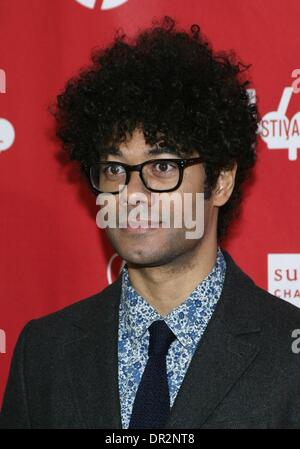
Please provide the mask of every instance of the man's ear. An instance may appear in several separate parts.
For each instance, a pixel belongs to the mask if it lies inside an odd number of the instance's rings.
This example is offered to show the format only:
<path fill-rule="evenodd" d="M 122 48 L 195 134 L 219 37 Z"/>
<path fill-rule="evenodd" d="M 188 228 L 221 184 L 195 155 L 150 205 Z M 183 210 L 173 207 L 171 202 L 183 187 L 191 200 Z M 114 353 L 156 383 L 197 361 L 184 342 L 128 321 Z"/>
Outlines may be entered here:
<path fill-rule="evenodd" d="M 235 182 L 235 178 L 237 169 L 237 164 L 235 161 L 233 168 L 229 170 L 222 170 L 219 175 L 216 186 L 213 192 L 214 197 L 213 206 L 221 206 L 225 204 L 229 199 L 233 190 Z"/>

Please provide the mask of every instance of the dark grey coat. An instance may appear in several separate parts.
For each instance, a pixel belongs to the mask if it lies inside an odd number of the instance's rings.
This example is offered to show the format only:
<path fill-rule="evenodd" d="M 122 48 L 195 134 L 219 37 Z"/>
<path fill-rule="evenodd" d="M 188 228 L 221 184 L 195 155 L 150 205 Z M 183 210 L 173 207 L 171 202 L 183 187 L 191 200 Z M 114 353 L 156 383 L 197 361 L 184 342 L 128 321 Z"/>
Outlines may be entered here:
<path fill-rule="evenodd" d="M 300 428 L 300 354 L 292 351 L 292 331 L 300 328 L 300 313 L 299 309 L 259 288 L 237 265 L 226 251 L 222 250 L 227 262 L 227 270 L 223 290 L 215 311 L 197 348 L 172 408 L 165 429 L 228 428 Z M 121 289 L 121 275 L 117 280 L 99 293 L 45 317 L 30 321 L 21 332 L 14 353 L 2 408 L 0 428 L 88 428 L 121 429 L 120 404 L 118 386 L 118 311 Z"/>

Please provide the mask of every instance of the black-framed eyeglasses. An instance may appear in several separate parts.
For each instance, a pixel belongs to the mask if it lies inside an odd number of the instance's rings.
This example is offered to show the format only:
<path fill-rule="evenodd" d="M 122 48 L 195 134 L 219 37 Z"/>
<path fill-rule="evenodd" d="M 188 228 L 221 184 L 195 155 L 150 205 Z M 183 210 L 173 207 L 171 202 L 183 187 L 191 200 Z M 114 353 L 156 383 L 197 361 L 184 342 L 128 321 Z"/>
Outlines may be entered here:
<path fill-rule="evenodd" d="M 175 158 L 153 159 L 145 161 L 141 164 L 131 165 L 116 161 L 100 161 L 92 164 L 86 167 L 86 173 L 89 179 L 91 187 L 95 194 L 104 193 L 109 193 L 116 194 L 121 192 L 120 185 L 124 186 L 128 184 L 130 180 L 131 171 L 138 171 L 141 179 L 145 187 L 152 192 L 170 192 L 179 188 L 182 182 L 184 169 L 204 161 L 200 156 L 196 158 L 182 159 Z"/>

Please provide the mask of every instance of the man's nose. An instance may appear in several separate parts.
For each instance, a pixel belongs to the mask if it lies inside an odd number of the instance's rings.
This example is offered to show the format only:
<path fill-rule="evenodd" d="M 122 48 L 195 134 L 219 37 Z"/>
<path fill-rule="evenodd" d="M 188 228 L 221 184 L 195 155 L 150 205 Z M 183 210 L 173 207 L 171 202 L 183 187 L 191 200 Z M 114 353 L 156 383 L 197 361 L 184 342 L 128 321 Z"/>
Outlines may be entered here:
<path fill-rule="evenodd" d="M 145 186 L 142 180 L 138 171 L 134 171 L 130 172 L 130 179 L 127 185 L 127 196 L 128 204 L 132 204 L 135 205 L 143 200 L 144 195 L 147 195 L 147 200 L 151 197 L 149 196 L 150 192 Z"/>

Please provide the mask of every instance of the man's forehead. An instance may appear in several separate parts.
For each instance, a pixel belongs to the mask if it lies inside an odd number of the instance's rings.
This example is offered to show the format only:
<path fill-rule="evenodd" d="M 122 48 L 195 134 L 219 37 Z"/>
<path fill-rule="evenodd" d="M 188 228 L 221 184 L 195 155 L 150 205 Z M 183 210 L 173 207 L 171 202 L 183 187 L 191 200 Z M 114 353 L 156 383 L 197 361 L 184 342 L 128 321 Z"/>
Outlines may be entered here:
<path fill-rule="evenodd" d="M 167 154 L 176 156 L 181 157 L 185 154 L 181 151 L 176 146 L 168 145 L 164 142 L 158 142 L 151 146 L 144 146 L 144 148 L 141 146 L 136 146 L 130 151 L 127 146 L 109 145 L 104 146 L 100 148 L 100 153 L 102 157 L 113 156 L 122 157 L 126 157 L 127 153 L 135 152 L 133 153 L 139 152 L 145 156 L 153 156 L 162 154 L 166 153 Z"/>

